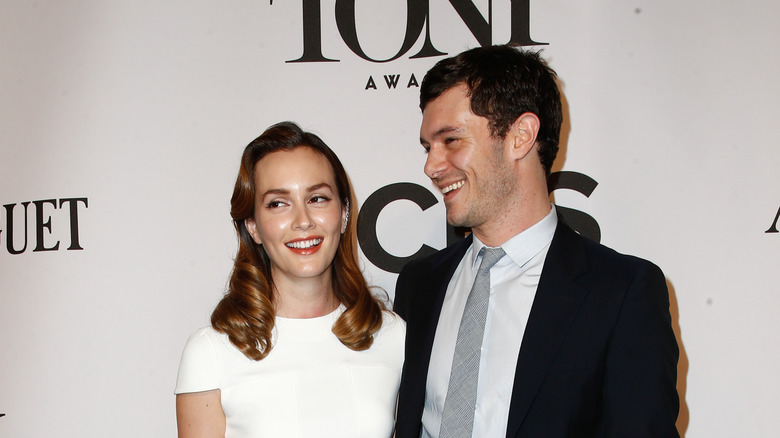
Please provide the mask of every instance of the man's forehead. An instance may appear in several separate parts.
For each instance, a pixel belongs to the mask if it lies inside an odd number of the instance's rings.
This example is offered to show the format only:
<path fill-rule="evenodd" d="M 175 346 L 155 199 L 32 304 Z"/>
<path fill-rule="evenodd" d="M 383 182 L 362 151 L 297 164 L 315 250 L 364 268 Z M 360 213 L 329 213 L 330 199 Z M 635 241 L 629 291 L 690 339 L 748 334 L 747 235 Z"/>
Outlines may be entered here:
<path fill-rule="evenodd" d="M 428 103 L 422 113 L 424 119 L 428 116 L 439 114 L 445 112 L 461 111 L 465 109 L 470 109 L 470 96 L 460 87 L 452 87 L 430 101 Z"/>
<path fill-rule="evenodd" d="M 421 139 L 432 139 L 442 135 L 458 133 L 464 131 L 469 120 L 478 116 L 472 112 L 468 95 L 464 93 L 465 85 L 463 90 L 456 90 L 455 87 L 450 88 L 428 104 L 423 112 L 423 116 L 420 128 L 420 135 Z"/>
<path fill-rule="evenodd" d="M 444 102 L 451 102 L 455 101 L 462 102 L 464 101 L 470 103 L 471 92 L 465 83 L 459 83 L 445 90 L 435 98 L 430 100 L 426 106 L 426 109 L 432 105 L 441 104 Z"/>
<path fill-rule="evenodd" d="M 424 133 L 421 127 L 421 142 L 425 141 L 424 140 L 424 135 L 430 139 L 434 139 L 438 137 L 455 134 L 462 133 L 464 130 L 462 125 L 458 124 L 456 125 L 444 125 L 440 127 L 434 131 L 430 133 Z"/>

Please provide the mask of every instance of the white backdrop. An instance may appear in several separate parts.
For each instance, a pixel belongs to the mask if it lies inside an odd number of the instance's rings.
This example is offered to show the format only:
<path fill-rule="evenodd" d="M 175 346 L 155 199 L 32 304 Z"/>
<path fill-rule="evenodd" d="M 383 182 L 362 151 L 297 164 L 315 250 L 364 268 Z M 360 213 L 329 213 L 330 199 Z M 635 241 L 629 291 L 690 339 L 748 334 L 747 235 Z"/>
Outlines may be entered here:
<path fill-rule="evenodd" d="M 360 204 L 381 187 L 407 181 L 434 192 L 422 169 L 424 156 L 418 142 L 418 88 L 413 85 L 439 57 L 409 59 L 422 48 L 425 34 L 395 60 L 378 64 L 361 58 L 343 41 L 335 17 L 336 0 L 167 0 L 155 2 L 78 0 L 0 1 L 0 205 L 0 414 L 0 437 L 159 437 L 175 435 L 173 388 L 181 349 L 188 335 L 204 324 L 224 290 L 236 244 L 227 210 L 242 148 L 271 124 L 288 118 L 319 134 L 339 154 L 351 176 Z M 681 347 L 679 386 L 682 402 L 679 430 L 687 437 L 774 437 L 780 427 L 780 354 L 777 343 L 779 234 L 770 232 L 780 208 L 778 111 L 780 63 L 777 53 L 779 4 L 768 1 L 536 1 L 525 23 L 560 76 L 568 114 L 562 151 L 554 169 L 584 173 L 599 183 L 589 198 L 570 189 L 554 192 L 555 203 L 584 212 L 599 222 L 603 244 L 653 260 L 665 270 L 670 287 L 675 328 Z M 394 256 L 407 257 L 424 244 L 440 250 L 446 243 L 442 202 L 424 211 L 410 201 L 396 201 L 381 211 L 376 228 L 381 247 Z M 338 0 L 340 7 L 353 3 L 359 44 L 370 59 L 388 59 L 399 53 L 407 25 L 406 1 Z M 480 44 L 448 0 L 430 0 L 428 21 L 432 46 L 451 55 Z M 304 44 L 303 8 L 320 5 L 321 55 L 340 62 L 285 62 L 302 57 Z M 492 42 L 502 44 L 510 39 L 510 0 L 475 0 L 482 17 L 492 15 Z M 368 280 L 392 293 L 396 274 L 378 268 L 363 257 Z M 400 75 L 396 88 L 388 87 L 384 76 Z"/>

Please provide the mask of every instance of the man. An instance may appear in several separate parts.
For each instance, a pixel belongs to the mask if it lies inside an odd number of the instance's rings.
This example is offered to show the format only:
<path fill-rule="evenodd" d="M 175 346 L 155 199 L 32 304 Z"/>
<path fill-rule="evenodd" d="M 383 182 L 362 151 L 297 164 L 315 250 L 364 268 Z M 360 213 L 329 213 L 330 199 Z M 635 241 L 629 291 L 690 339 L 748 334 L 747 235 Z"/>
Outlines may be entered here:
<path fill-rule="evenodd" d="M 421 85 L 421 142 L 427 153 L 424 171 L 442 192 L 450 225 L 471 228 L 470 237 L 432 256 L 409 263 L 398 277 L 394 308 L 407 322 L 406 360 L 400 388 L 396 432 L 397 438 L 426 437 L 678 437 L 675 425 L 679 404 L 676 386 L 677 343 L 672 329 L 665 278 L 659 268 L 647 261 L 621 254 L 582 237 L 561 222 L 549 200 L 546 182 L 558 148 L 562 109 L 554 73 L 537 54 L 505 46 L 477 48 L 441 61 L 428 72 Z"/>

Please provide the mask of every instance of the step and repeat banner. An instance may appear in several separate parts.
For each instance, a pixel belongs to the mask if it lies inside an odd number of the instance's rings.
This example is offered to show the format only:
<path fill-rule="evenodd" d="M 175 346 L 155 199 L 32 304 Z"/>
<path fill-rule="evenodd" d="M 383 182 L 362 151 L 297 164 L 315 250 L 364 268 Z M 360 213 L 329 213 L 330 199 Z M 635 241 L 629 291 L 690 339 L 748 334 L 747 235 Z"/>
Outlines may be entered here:
<path fill-rule="evenodd" d="M 224 292 L 237 243 L 229 216 L 229 202 L 243 147 L 273 123 L 289 119 L 320 135 L 341 158 L 352 179 L 360 209 L 359 245 L 366 277 L 392 297 L 397 273 L 408 259 L 443 248 L 456 237 L 447 231 L 442 198 L 422 172 L 425 156 L 419 142 L 418 88 L 426 71 L 438 60 L 471 47 L 512 42 L 539 49 L 559 75 L 566 114 L 561 150 L 554 169 L 551 198 L 591 236 L 614 249 L 653 260 L 667 274 L 674 325 L 680 343 L 679 388 L 682 404 L 678 426 L 685 437 L 771 437 L 780 429 L 780 379 L 778 266 L 780 262 L 780 133 L 777 129 L 780 59 L 777 55 L 779 4 L 761 0 L 700 2 L 595 0 L 586 2 L 511 0 L 317 0 L 1 1 L 0 6 L 0 412 L 1 437 L 162 437 L 175 435 L 174 383 L 182 347 L 190 332 L 208 324 L 210 312 Z"/>

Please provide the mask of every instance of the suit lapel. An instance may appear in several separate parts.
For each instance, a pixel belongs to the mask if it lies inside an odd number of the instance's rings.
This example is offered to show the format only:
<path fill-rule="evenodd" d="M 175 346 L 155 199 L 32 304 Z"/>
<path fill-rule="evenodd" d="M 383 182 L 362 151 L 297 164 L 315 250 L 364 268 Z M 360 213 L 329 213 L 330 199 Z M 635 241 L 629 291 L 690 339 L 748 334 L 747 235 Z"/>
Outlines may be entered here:
<path fill-rule="evenodd" d="M 588 269 L 588 264 L 582 237 L 566 226 L 560 220 L 547 255 L 521 346 L 516 369 L 507 429 L 507 438 L 516 436 L 541 385 L 587 293 L 586 289 L 573 280 Z"/>
<path fill-rule="evenodd" d="M 407 356 L 404 368 L 405 377 L 402 382 L 401 393 L 403 404 L 409 408 L 404 411 L 408 414 L 417 415 L 416 419 L 412 420 L 412 424 L 420 424 L 425 398 L 425 391 L 432 347 L 441 310 L 448 285 L 453 274 L 466 251 L 472 243 L 472 238 L 469 236 L 461 242 L 443 251 L 432 258 L 429 264 L 423 267 L 427 271 L 421 273 L 421 279 L 415 287 L 413 311 L 407 315 Z M 419 430 L 415 433 L 419 435 Z"/>

